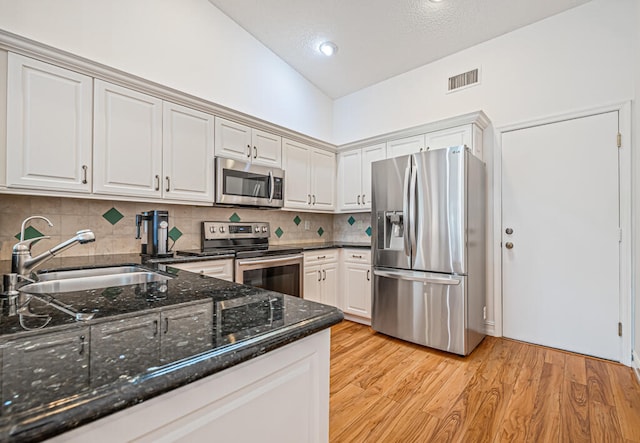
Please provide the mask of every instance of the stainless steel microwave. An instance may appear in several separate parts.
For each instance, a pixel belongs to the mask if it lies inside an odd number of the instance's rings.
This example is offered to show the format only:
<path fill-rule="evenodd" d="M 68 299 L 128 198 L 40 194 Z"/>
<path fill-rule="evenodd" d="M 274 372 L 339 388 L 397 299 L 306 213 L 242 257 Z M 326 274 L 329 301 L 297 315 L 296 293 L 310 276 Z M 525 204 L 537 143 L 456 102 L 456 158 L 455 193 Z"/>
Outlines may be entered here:
<path fill-rule="evenodd" d="M 216 158 L 216 195 L 215 200 L 216 204 L 241 205 L 280 208 L 284 206 L 284 171 L 280 168 L 252 165 L 254 164 L 223 158 Z"/>

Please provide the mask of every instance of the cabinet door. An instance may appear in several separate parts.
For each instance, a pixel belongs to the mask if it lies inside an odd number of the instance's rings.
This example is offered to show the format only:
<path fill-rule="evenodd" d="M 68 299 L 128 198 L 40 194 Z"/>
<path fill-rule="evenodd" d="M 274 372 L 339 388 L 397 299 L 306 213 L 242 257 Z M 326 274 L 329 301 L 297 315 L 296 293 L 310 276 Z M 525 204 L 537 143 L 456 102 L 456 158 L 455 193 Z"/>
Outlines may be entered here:
<path fill-rule="evenodd" d="M 362 165 L 361 169 L 362 171 L 361 202 L 360 209 L 371 209 L 371 163 L 375 161 L 386 159 L 386 146 L 384 143 L 364 148 L 362 150 Z"/>
<path fill-rule="evenodd" d="M 335 154 L 330 152 L 314 149 L 311 153 L 311 162 L 310 175 L 311 179 L 312 209 L 319 210 L 331 210 L 335 209 L 335 197 L 336 167 Z"/>
<path fill-rule="evenodd" d="M 446 129 L 426 134 L 426 145 L 428 150 L 433 150 L 447 148 L 453 146 L 467 145 L 468 147 L 472 148 L 472 125 L 470 124 L 464 126 Z"/>
<path fill-rule="evenodd" d="M 420 135 L 386 142 L 386 156 L 389 158 L 416 153 L 426 150 L 425 137 L 424 135 Z"/>
<path fill-rule="evenodd" d="M 160 356 L 162 365 L 168 363 L 210 350 L 213 342 L 213 301 L 207 303 L 167 310 L 161 313 L 161 335 Z"/>
<path fill-rule="evenodd" d="M 361 169 L 362 165 L 362 150 L 359 149 L 338 154 L 337 159 L 338 163 L 337 186 L 339 210 L 349 211 L 361 209 L 362 189 L 361 191 L 362 179 Z"/>
<path fill-rule="evenodd" d="M 303 293 L 303 299 L 309 300 L 321 303 L 322 301 L 321 287 L 322 281 L 322 275 L 320 266 L 305 266 L 304 270 Z"/>
<path fill-rule="evenodd" d="M 287 208 L 295 208 L 310 209 L 311 205 L 310 176 L 309 178 L 310 164 L 310 156 L 311 148 L 307 146 L 287 140 L 283 140 L 283 168 L 285 171 L 285 199 L 284 206 Z"/>
<path fill-rule="evenodd" d="M 145 372 L 149 367 L 157 365 L 159 361 L 159 341 L 160 319 L 160 315 L 155 313 L 94 325 L 91 330 L 91 384 L 94 388 L 114 381 L 121 376 L 133 376 Z"/>
<path fill-rule="evenodd" d="M 322 302 L 332 306 L 338 306 L 338 265 L 335 261 L 334 263 L 328 263 L 322 266 Z"/>
<path fill-rule="evenodd" d="M 89 388 L 89 328 L 86 327 L 43 336 L 36 336 L 10 342 L 5 345 L 2 372 L 2 397 L 3 413 L 15 412 L 34 406 L 32 400 L 26 401 L 36 391 L 37 402 L 45 404 Z M 31 372 L 31 375 L 25 376 L 25 372 Z"/>
<path fill-rule="evenodd" d="M 8 58 L 7 123 L 7 183 L 9 187 L 37 188 L 88 193 L 91 189 L 92 78 L 9 52 Z"/>
<path fill-rule="evenodd" d="M 345 312 L 370 319 L 371 317 L 371 273 L 370 266 L 356 264 L 346 263 L 344 267 L 344 277 L 342 290 L 344 298 L 342 308 Z"/>
<path fill-rule="evenodd" d="M 280 168 L 282 167 L 282 137 L 266 132 L 253 129 L 252 132 L 252 164 L 270 166 Z"/>
<path fill-rule="evenodd" d="M 95 79 L 94 146 L 94 193 L 148 197 L 162 197 L 162 101 L 154 97 Z"/>
<path fill-rule="evenodd" d="M 164 197 L 181 200 L 213 202 L 214 198 L 213 188 L 214 148 L 214 116 L 172 103 L 164 102 L 163 109 L 163 193 Z"/>
<path fill-rule="evenodd" d="M 252 138 L 251 129 L 247 126 L 217 117 L 215 119 L 215 155 L 218 156 L 235 159 L 247 162 L 251 162 L 252 150 Z"/>

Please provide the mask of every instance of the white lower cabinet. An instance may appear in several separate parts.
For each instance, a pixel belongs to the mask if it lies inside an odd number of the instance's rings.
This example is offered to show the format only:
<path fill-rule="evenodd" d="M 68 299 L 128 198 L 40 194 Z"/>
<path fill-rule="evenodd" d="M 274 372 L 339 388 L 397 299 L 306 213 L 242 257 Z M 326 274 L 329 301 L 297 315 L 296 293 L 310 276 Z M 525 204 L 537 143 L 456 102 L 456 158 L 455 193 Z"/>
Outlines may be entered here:
<path fill-rule="evenodd" d="M 309 300 L 338 307 L 338 249 L 323 249 L 321 250 L 309 251 L 304 253 L 304 285 L 303 298 Z"/>
<path fill-rule="evenodd" d="M 169 266 L 179 269 L 207 276 L 234 282 L 234 259 L 221 259 L 219 260 L 211 260 L 183 263 L 170 264 Z"/>
<path fill-rule="evenodd" d="M 365 323 L 370 323 L 371 315 L 371 282 L 372 278 L 371 273 L 371 251 L 364 249 L 348 249 L 346 248 L 341 251 L 341 303 L 340 307 L 349 319 Z"/>
<path fill-rule="evenodd" d="M 293 442 L 325 443 L 329 441 L 329 372 L 330 330 L 326 329 L 310 336 L 172 391 L 53 438 L 52 442 L 87 442 L 97 443 L 119 441 L 154 442 L 185 442 L 194 443 L 215 441 L 241 443 L 264 442 L 268 443 Z"/>

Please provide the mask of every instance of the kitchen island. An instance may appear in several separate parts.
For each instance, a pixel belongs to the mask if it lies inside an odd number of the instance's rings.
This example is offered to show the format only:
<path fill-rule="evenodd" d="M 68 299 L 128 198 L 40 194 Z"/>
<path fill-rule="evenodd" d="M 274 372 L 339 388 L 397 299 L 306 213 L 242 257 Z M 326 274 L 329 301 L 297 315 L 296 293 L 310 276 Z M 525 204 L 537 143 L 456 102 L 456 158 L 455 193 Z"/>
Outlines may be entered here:
<path fill-rule="evenodd" d="M 48 438 L 70 440 L 117 441 L 139 439 L 154 441 L 161 435 L 171 441 L 228 436 L 240 441 L 260 436 L 261 441 L 274 441 L 284 435 L 297 436 L 306 441 L 326 441 L 328 437 L 329 327 L 343 320 L 342 312 L 336 308 L 277 293 L 178 270 L 165 263 L 146 263 L 147 267 L 171 277 L 166 281 L 57 294 L 55 301 L 42 296 L 32 299 L 22 315 L 14 314 L 4 299 L 0 328 L 2 355 L 2 407 L 0 411 L 0 441 L 36 441 Z M 141 263 L 138 255 L 97 256 L 50 260 L 45 268 L 88 267 Z M 89 321 L 78 321 L 70 312 L 93 316 Z M 2 263 L 2 272 L 7 272 L 8 263 Z"/>

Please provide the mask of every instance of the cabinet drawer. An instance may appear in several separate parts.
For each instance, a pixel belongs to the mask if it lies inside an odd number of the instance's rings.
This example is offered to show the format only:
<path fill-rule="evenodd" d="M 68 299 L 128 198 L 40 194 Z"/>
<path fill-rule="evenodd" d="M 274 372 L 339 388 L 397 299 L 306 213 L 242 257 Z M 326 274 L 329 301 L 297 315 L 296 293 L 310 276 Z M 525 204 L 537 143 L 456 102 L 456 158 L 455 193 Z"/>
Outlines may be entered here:
<path fill-rule="evenodd" d="M 337 261 L 338 257 L 339 249 L 319 249 L 321 250 L 308 251 L 304 253 L 304 262 L 305 266 L 307 265 L 322 264 L 330 262 Z"/>
<path fill-rule="evenodd" d="M 183 270 L 229 281 L 233 281 L 233 275 L 234 259 L 222 259 L 218 260 L 212 260 L 184 263 L 171 264 L 172 267 Z"/>
<path fill-rule="evenodd" d="M 345 262 L 352 263 L 367 264 L 367 265 L 371 263 L 371 254 L 370 250 L 362 249 L 343 249 L 342 254 L 343 259 Z"/>

